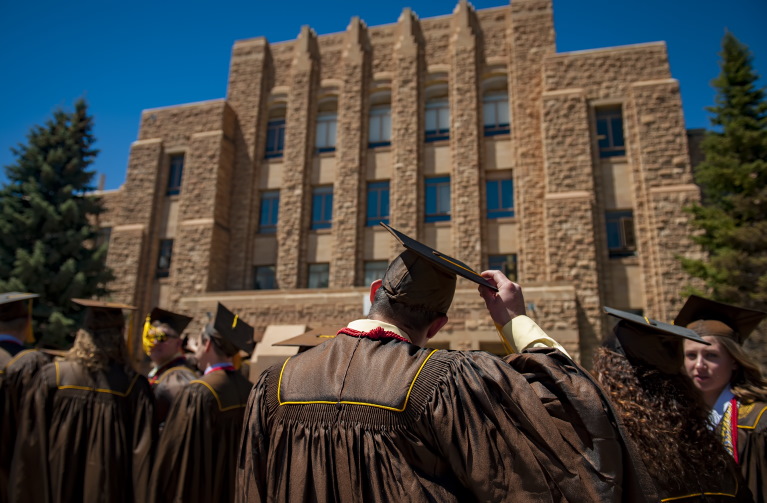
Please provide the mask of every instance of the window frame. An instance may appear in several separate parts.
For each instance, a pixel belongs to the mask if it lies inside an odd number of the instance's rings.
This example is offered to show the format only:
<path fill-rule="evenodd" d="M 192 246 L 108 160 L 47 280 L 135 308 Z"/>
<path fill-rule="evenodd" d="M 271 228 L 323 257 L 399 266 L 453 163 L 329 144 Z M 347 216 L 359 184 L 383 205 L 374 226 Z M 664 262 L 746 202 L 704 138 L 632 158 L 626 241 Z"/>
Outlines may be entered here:
<path fill-rule="evenodd" d="M 273 234 L 277 232 L 277 227 L 279 219 L 279 210 L 280 190 L 271 190 L 261 192 L 259 220 L 259 228 L 258 232 L 262 234 Z"/>
<path fill-rule="evenodd" d="M 429 223 L 447 221 L 451 221 L 451 177 L 448 175 L 439 176 L 426 178 L 424 182 L 424 222 Z M 442 191 L 447 188 L 447 198 L 445 202 Z M 430 201 L 433 201 L 434 211 L 430 211 Z M 441 203 L 446 203 L 447 208 L 444 208 Z"/>
<path fill-rule="evenodd" d="M 515 201 L 514 192 L 514 180 L 512 176 L 498 178 L 491 178 L 486 180 L 485 187 L 486 191 L 485 195 L 486 203 L 485 207 L 486 211 L 486 218 L 489 220 L 494 220 L 502 218 L 510 218 L 515 216 L 515 212 L 514 205 Z M 510 197 L 510 206 L 505 206 L 504 195 Z M 497 183 L 498 187 L 494 189 L 490 186 Z M 491 207 L 492 202 L 497 203 L 495 208 Z M 506 190 L 504 190 L 503 184 L 508 184 Z M 495 194 L 495 198 L 491 198 L 491 194 Z"/>
<path fill-rule="evenodd" d="M 312 191 L 311 222 L 311 230 L 329 229 L 332 227 L 333 207 L 333 185 L 322 186 L 314 187 Z M 316 211 L 319 210 L 320 218 L 316 218 Z"/>
<path fill-rule="evenodd" d="M 173 239 L 166 239 L 159 239 L 158 254 L 156 265 L 156 278 L 164 278 L 169 277 L 172 262 L 173 248 Z M 163 264 L 165 259 L 167 259 L 167 264 Z"/>
<path fill-rule="evenodd" d="M 390 211 L 390 180 L 375 181 L 368 182 L 366 190 L 366 227 L 376 226 L 381 222 L 389 225 Z M 375 213 L 371 215 L 371 209 L 376 209 Z M 375 208 L 372 208 L 373 203 L 375 203 Z M 375 198 L 371 197 L 375 193 Z"/>
<path fill-rule="evenodd" d="M 166 195 L 176 195 L 180 194 L 182 184 L 185 159 L 185 153 L 179 153 L 169 155 L 169 163 L 168 180 L 166 190 Z"/>
<path fill-rule="evenodd" d="M 631 209 L 611 209 L 605 211 L 605 222 L 606 242 L 608 254 L 610 258 L 618 258 L 636 256 L 637 249 L 633 210 Z M 617 237 L 617 246 L 612 245 L 616 242 Z"/>
<path fill-rule="evenodd" d="M 276 271 L 276 265 L 257 265 L 253 267 L 253 290 L 274 290 L 278 288 L 277 284 Z M 266 278 L 271 280 L 271 286 L 263 287 L 258 287 L 259 270 L 267 270 L 271 272 L 271 277 Z"/>
<path fill-rule="evenodd" d="M 307 288 L 318 289 L 329 288 L 329 263 L 311 263 L 307 265 Z M 317 274 L 324 274 L 324 283 L 322 277 L 320 277 L 320 284 L 313 287 L 313 278 L 317 278 Z"/>
<path fill-rule="evenodd" d="M 379 104 L 371 107 L 369 115 L 368 148 L 375 148 L 391 145 L 391 135 L 392 131 L 391 122 L 391 104 Z M 379 137 L 374 137 L 374 131 L 379 130 Z M 373 126 L 378 123 L 377 128 Z"/>
<path fill-rule="evenodd" d="M 483 96 L 482 108 L 483 124 L 483 132 L 486 137 L 506 134 L 510 134 L 510 124 L 509 97 L 507 92 L 498 90 L 492 90 L 486 92 Z M 488 115 L 485 108 L 489 105 L 493 105 L 494 111 L 494 121 L 488 124 Z M 505 111 L 507 122 L 503 123 L 499 123 L 499 110 Z"/>
<path fill-rule="evenodd" d="M 518 277 L 518 257 L 516 253 L 503 253 L 499 254 L 488 254 L 488 269 L 499 270 L 503 272 L 509 280 L 516 282 Z"/>
<path fill-rule="evenodd" d="M 283 156 L 284 152 L 286 121 L 284 118 L 270 118 L 267 124 L 265 147 L 265 152 L 264 156 L 266 159 L 275 158 L 279 158 Z M 274 145 L 270 145 L 270 143 L 274 143 Z"/>
<path fill-rule="evenodd" d="M 623 118 L 623 107 L 620 105 L 603 106 L 595 107 L 595 136 L 597 143 L 597 147 L 599 158 L 621 157 L 626 155 L 625 135 L 625 126 Z M 619 130 L 619 143 L 615 132 Z"/>

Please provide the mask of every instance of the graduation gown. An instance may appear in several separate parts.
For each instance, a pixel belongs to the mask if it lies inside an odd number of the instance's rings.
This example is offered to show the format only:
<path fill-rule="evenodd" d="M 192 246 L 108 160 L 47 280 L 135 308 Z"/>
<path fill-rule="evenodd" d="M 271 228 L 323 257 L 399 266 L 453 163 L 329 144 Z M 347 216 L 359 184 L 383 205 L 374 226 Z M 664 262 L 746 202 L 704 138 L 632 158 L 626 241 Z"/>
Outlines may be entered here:
<path fill-rule="evenodd" d="M 180 357 L 159 369 L 149 380 L 155 397 L 155 403 L 157 418 L 160 424 L 164 423 L 174 400 L 181 392 L 186 385 L 191 381 L 198 378 L 199 374 L 190 366 L 185 357 Z"/>
<path fill-rule="evenodd" d="M 152 451 L 156 437 L 153 396 L 146 378 L 120 365 L 112 364 L 107 370 L 92 373 L 76 362 L 63 361 L 48 364 L 39 371 L 31 386 L 32 390 L 24 401 L 20 418 L 20 428 L 11 475 L 11 501 L 40 503 L 49 502 L 126 502 L 143 501 L 151 470 Z"/>
<path fill-rule="evenodd" d="M 8 501 L 8 482 L 14 447 L 17 436 L 18 417 L 22 400 L 29 388 L 29 384 L 37 371 L 49 361 L 46 355 L 36 350 L 25 348 L 23 345 L 4 340 L 0 345 L 0 503 Z"/>
<path fill-rule="evenodd" d="M 253 384 L 243 377 L 239 371 L 216 370 L 188 384 L 174 402 L 165 424 L 160 440 L 150 483 L 150 502 L 182 502 L 186 503 L 222 501 L 234 501 L 235 467 L 242 429 L 245 406 Z"/>
<path fill-rule="evenodd" d="M 748 405 L 738 404 L 738 425 L 737 435 L 738 463 L 741 469 L 741 473 L 753 495 L 755 503 L 767 503 L 767 402 L 756 402 Z M 721 434 L 723 426 L 720 422 L 719 429 Z"/>
<path fill-rule="evenodd" d="M 250 395 L 239 461 L 237 501 L 462 501 L 569 502 L 598 501 L 658 502 L 657 494 L 642 462 L 625 439 L 619 419 L 590 375 L 556 349 L 539 349 L 501 359 L 484 352 L 458 352 L 421 348 L 401 340 L 341 335 L 264 372 Z"/>

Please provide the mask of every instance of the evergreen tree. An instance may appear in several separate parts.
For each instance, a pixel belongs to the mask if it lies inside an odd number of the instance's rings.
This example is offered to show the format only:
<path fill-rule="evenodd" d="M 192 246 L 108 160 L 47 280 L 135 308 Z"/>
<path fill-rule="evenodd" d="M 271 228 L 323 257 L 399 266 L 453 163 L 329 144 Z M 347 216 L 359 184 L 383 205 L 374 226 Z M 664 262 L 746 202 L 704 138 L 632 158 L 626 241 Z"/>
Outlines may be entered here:
<path fill-rule="evenodd" d="M 726 32 L 722 45 L 720 75 L 712 82 L 717 90 L 716 105 L 707 109 L 714 114 L 711 121 L 716 130 L 709 132 L 701 144 L 706 159 L 695 168 L 695 178 L 702 191 L 701 205 L 692 206 L 693 224 L 701 232 L 694 238 L 708 254 L 707 260 L 683 260 L 683 267 L 692 276 L 702 279 L 711 296 L 718 300 L 767 311 L 767 106 L 764 89 L 755 87 L 758 77 L 753 68 L 751 52 L 731 34 Z"/>
<path fill-rule="evenodd" d="M 62 348 L 68 346 L 68 339 L 75 327 L 71 298 L 100 296 L 107 293 L 105 285 L 113 276 L 105 266 L 106 244 L 96 247 L 97 229 L 92 225 L 93 219 L 103 211 L 101 199 L 91 193 L 95 188 L 90 184 L 96 172 L 87 170 L 98 151 L 92 148 L 95 139 L 92 134 L 93 120 L 87 113 L 87 104 L 79 99 L 72 114 L 59 109 L 44 126 L 34 126 L 27 136 L 27 144 L 11 150 L 17 159 L 15 163 L 5 167 L 7 182 L 0 190 L 0 291 L 18 291 L 39 293 L 41 297 L 35 301 L 34 316 L 37 336 L 45 346 Z"/>

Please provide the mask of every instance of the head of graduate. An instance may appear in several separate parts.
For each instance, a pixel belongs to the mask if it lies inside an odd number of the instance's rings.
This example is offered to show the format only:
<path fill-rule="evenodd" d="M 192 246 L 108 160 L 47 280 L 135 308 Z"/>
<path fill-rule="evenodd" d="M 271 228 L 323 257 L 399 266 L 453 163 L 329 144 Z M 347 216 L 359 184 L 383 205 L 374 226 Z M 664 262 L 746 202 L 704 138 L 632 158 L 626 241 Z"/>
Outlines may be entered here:
<path fill-rule="evenodd" d="M 207 367 L 217 364 L 227 362 L 234 364 L 234 368 L 239 368 L 242 356 L 251 354 L 255 346 L 254 337 L 254 329 L 237 315 L 222 304 L 218 303 L 216 315 L 202 330 L 197 337 L 190 337 L 189 348 L 194 354 L 199 368 L 204 371 Z"/>
<path fill-rule="evenodd" d="M 465 264 L 433 249 L 384 224 L 381 224 L 406 248 L 389 265 L 382 279 L 378 279 L 371 284 L 370 293 L 371 308 L 367 317 L 394 325 L 405 332 L 410 342 L 423 347 L 448 321 L 447 313 L 454 297 L 457 274 L 498 290 Z"/>

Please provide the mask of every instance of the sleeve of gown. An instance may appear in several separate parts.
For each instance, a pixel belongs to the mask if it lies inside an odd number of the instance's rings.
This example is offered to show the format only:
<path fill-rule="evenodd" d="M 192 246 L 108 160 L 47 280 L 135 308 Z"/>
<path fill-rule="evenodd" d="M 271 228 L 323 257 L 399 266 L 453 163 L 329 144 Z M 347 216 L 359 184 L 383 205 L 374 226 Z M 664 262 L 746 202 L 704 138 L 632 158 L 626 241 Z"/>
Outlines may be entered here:
<path fill-rule="evenodd" d="M 526 349 L 547 347 L 557 349 L 566 355 L 570 356 L 564 348 L 555 340 L 546 334 L 533 320 L 526 316 L 521 315 L 514 318 L 504 326 L 501 330 L 507 341 L 511 341 L 512 349 L 516 352 L 520 352 Z"/>
<path fill-rule="evenodd" d="M 744 468 L 743 474 L 747 484 L 753 494 L 755 503 L 767 503 L 767 411 L 764 411 L 760 419 L 761 420 L 756 429 L 749 434 L 748 441 L 748 458 L 740 461 Z"/>
<path fill-rule="evenodd" d="M 203 501 L 216 501 L 215 494 L 208 494 L 212 488 L 205 484 L 216 468 L 211 458 L 210 437 L 211 425 L 207 389 L 201 385 L 193 383 L 186 387 L 173 403 L 160 438 L 149 485 L 150 491 L 148 501 L 153 502 L 180 501 L 188 502 Z"/>
<path fill-rule="evenodd" d="M 22 401 L 19 418 L 18 433 L 11 470 L 9 485 L 9 501 L 14 502 L 40 502 L 51 501 L 50 486 L 50 477 L 48 461 L 48 435 L 52 413 L 52 403 L 55 392 L 55 371 L 50 364 L 42 368 L 30 382 L 29 391 Z"/>
<path fill-rule="evenodd" d="M 134 395 L 133 452 L 132 476 L 137 500 L 146 500 L 146 492 L 149 482 L 154 455 L 154 450 L 157 444 L 157 423 L 155 413 L 154 398 L 149 384 L 145 377 L 139 376 L 135 384 Z"/>
<path fill-rule="evenodd" d="M 480 352 L 470 354 L 451 369 L 452 375 L 443 381 L 443 392 L 435 396 L 433 424 L 440 425 L 435 435 L 455 473 L 479 501 L 500 501 L 508 498 L 504 488 L 515 487 L 529 500 L 604 501 L 645 501 L 644 496 L 637 499 L 623 498 L 623 457 L 621 444 L 615 429 L 592 382 L 577 372 L 566 369 L 568 359 L 560 355 L 562 362 L 554 364 L 544 355 L 523 370 L 518 370 L 499 359 Z M 538 354 L 521 354 L 509 358 L 536 359 Z"/>
<path fill-rule="evenodd" d="M 238 455 L 235 498 L 235 502 L 242 503 L 262 502 L 266 501 L 266 468 L 268 448 L 268 435 L 265 430 L 267 405 L 266 382 L 268 371 L 262 374 L 257 384 L 251 391 L 245 413 L 240 451 Z"/>

